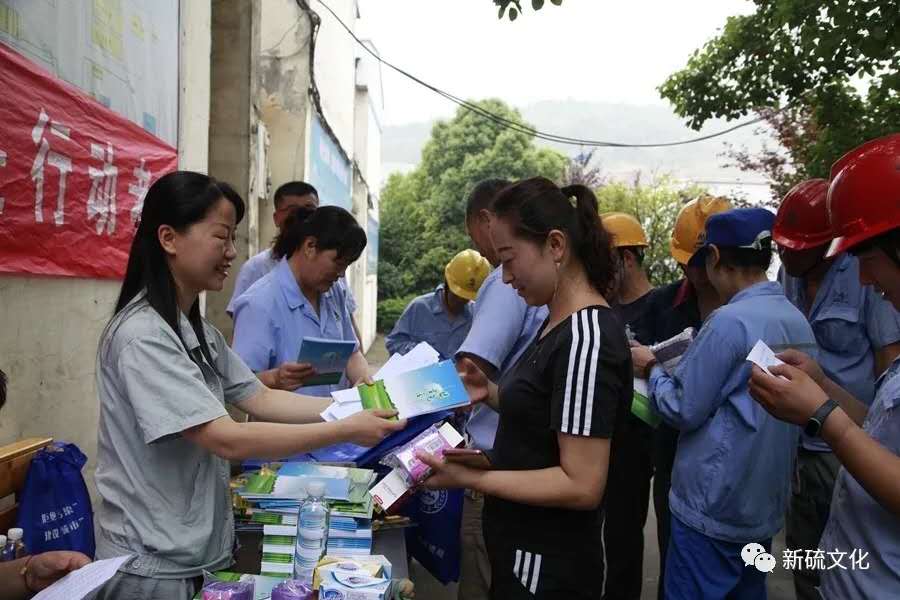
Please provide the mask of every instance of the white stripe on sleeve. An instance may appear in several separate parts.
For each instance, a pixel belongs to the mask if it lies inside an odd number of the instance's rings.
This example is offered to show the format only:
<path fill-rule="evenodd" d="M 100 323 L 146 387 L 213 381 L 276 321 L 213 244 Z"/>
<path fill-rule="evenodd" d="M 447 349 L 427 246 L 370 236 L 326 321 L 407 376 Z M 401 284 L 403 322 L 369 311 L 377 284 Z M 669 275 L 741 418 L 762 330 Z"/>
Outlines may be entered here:
<path fill-rule="evenodd" d="M 585 436 L 589 436 L 591 432 L 592 417 L 595 389 L 595 382 L 599 359 L 600 347 L 602 341 L 599 322 L 599 311 L 593 308 L 590 312 L 590 322 L 591 352 L 590 354 L 588 386 L 586 392 L 586 396 L 585 419 L 581 434 Z"/>
<path fill-rule="evenodd" d="M 577 318 L 574 314 L 571 320 L 571 332 L 572 338 L 569 356 L 565 391 L 564 394 L 564 401 L 562 409 L 561 431 L 565 433 L 569 433 L 569 424 L 570 402 L 572 395 L 572 389 L 575 365 L 580 338 L 579 334 Z"/>

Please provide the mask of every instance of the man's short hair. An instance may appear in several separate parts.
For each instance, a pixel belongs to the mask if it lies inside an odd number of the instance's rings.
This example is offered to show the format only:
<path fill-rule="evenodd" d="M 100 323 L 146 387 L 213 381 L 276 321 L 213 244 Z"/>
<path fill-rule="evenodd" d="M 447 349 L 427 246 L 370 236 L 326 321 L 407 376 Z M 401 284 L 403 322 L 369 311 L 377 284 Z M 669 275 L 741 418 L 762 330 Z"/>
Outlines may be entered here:
<path fill-rule="evenodd" d="M 278 209 L 286 196 L 296 196 L 300 197 L 308 195 L 313 195 L 318 199 L 318 193 L 315 187 L 310 184 L 303 181 L 292 181 L 284 184 L 277 188 L 274 197 L 274 204 L 276 209 Z"/>
<path fill-rule="evenodd" d="M 645 248 L 641 246 L 625 246 L 617 248 L 620 254 L 624 258 L 624 252 L 627 251 L 631 253 L 634 256 L 638 266 L 643 266 L 644 261 L 645 257 Z"/>
<path fill-rule="evenodd" d="M 475 214 L 485 209 L 490 210 L 493 204 L 494 199 L 502 189 L 510 185 L 509 181 L 497 178 L 483 180 L 476 184 L 470 191 L 467 199 L 465 216 L 467 221 L 472 218 Z"/>

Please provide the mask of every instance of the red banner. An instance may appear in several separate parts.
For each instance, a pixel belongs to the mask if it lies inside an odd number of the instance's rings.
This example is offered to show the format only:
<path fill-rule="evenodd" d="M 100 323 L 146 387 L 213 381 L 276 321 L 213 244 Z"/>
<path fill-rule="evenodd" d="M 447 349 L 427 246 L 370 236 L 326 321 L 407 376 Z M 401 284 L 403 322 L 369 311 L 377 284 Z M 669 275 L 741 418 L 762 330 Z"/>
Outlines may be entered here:
<path fill-rule="evenodd" d="M 79 89 L 46 72 L 0 42 L 0 71 L 3 75 L 0 97 L 0 272 L 95 278 L 122 278 L 131 243 L 147 189 L 156 178 L 177 168 L 177 151 L 128 119 L 111 111 Z"/>

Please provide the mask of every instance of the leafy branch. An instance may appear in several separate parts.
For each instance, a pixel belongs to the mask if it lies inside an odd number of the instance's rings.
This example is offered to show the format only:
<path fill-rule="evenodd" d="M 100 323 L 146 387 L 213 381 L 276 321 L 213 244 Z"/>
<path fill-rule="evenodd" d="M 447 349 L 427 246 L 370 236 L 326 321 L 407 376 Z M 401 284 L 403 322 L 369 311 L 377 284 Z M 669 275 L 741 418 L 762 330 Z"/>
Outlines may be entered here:
<path fill-rule="evenodd" d="M 506 14 L 510 21 L 515 21 L 523 11 L 520 0 L 494 0 L 494 4 L 499 7 L 498 18 L 502 19 Z M 540 10 L 545 5 L 545 0 L 531 0 L 532 9 L 536 11 Z M 549 0 L 554 5 L 559 6 L 562 4 L 562 0 Z"/>

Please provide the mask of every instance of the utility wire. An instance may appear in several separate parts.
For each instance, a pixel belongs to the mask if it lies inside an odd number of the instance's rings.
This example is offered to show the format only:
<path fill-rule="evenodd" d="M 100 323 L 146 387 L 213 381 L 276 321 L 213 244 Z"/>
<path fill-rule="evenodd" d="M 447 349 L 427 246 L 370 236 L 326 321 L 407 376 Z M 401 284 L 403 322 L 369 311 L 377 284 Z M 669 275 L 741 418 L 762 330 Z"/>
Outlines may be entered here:
<path fill-rule="evenodd" d="M 540 131 L 520 122 L 511 120 L 487 110 L 482 107 L 462 99 L 433 85 L 428 83 L 386 60 L 359 39 L 355 34 L 323 0 L 317 0 L 336 20 L 339 24 L 353 39 L 360 46 L 380 63 L 422 86 L 458 105 L 469 110 L 490 121 L 512 130 L 530 135 L 549 142 L 590 147 L 637 148 L 653 148 L 677 146 L 701 142 L 725 135 L 742 128 L 763 122 L 768 117 L 758 117 L 738 124 L 724 130 L 690 139 L 670 142 L 636 144 L 585 139 L 568 137 Z M 789 105 L 775 111 L 770 116 L 786 111 L 791 106 Z"/>

